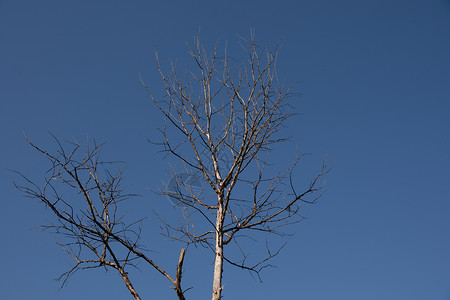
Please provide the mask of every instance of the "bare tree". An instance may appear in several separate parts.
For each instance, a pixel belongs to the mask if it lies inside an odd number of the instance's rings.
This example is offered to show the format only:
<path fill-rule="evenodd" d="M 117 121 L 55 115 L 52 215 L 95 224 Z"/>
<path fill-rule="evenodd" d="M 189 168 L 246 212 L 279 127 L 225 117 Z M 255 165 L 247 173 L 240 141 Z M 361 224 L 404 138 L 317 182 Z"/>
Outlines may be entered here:
<path fill-rule="evenodd" d="M 165 119 L 165 125 L 161 130 L 163 151 L 182 164 L 182 171 L 174 167 L 171 187 L 160 191 L 182 207 L 184 222 L 180 226 L 161 217 L 167 236 L 184 243 L 184 247 L 194 243 L 211 249 L 214 259 L 212 299 L 219 300 L 222 296 L 222 276 L 224 262 L 257 275 L 284 246 L 285 241 L 272 248 L 269 244 L 272 235 L 287 238 L 291 235 L 282 229 L 301 220 L 300 209 L 303 203 L 313 203 L 320 197 L 327 169 L 325 162 L 316 176 L 300 190 L 293 174 L 302 155 L 297 155 L 283 171 L 271 165 L 270 155 L 275 146 L 289 139 L 279 134 L 293 114 L 288 99 L 294 94 L 278 80 L 276 69 L 278 48 L 272 51 L 265 47 L 257 48 L 252 35 L 249 40 L 241 39 L 247 60 L 239 65 L 225 52 L 219 56 L 217 44 L 210 55 L 201 45 L 198 36 L 189 47 L 189 54 L 193 57 L 194 67 L 180 78 L 173 62 L 169 72 L 165 74 L 157 56 L 158 67 L 165 87 L 165 97 L 157 97 L 144 85 Z M 15 186 L 28 196 L 39 200 L 50 208 L 58 223 L 41 226 L 45 230 L 51 230 L 57 235 L 60 246 L 74 258 L 75 264 L 59 278 L 64 282 L 78 270 L 97 268 L 112 268 L 118 271 L 126 286 L 135 299 L 141 299 L 130 279 L 127 270 L 136 266 L 137 260 L 146 262 L 170 282 L 179 299 L 186 299 L 181 284 L 182 270 L 185 252 L 183 247 L 176 266 L 175 276 L 171 276 L 147 255 L 141 243 L 141 220 L 132 220 L 121 212 L 122 205 L 132 205 L 128 200 L 134 195 L 126 193 L 122 183 L 124 170 L 120 162 L 105 162 L 99 159 L 102 145 L 86 143 L 85 150 L 76 140 L 64 148 L 58 141 L 59 149 L 55 154 L 36 145 L 27 139 L 28 143 L 48 159 L 51 165 L 42 184 L 38 184 L 22 174 L 22 183 Z M 250 260 L 247 244 L 242 240 L 246 237 L 266 239 L 266 254 L 254 261 Z"/>
<path fill-rule="evenodd" d="M 87 142 L 84 151 L 76 140 L 70 143 L 68 152 L 56 139 L 60 150 L 53 154 L 34 144 L 26 137 L 29 144 L 46 157 L 51 165 L 42 184 L 37 184 L 21 173 L 22 183 L 14 182 L 17 188 L 28 197 L 41 200 L 52 211 L 58 221 L 54 224 L 40 226 L 44 230 L 51 230 L 58 237 L 58 243 L 67 253 L 73 257 L 75 264 L 58 278 L 63 286 L 69 277 L 79 270 L 99 268 L 112 268 L 118 271 L 123 281 L 134 299 L 141 299 L 131 281 L 126 270 L 131 267 L 136 267 L 135 262 L 143 260 L 160 273 L 171 282 L 179 300 L 185 299 L 181 285 L 182 268 L 186 249 L 181 249 L 175 278 L 173 278 L 144 253 L 141 242 L 141 220 L 130 220 L 120 213 L 120 206 L 124 204 L 135 195 L 126 193 L 122 183 L 124 172 L 123 166 L 119 166 L 115 172 L 111 174 L 110 169 L 116 165 L 124 165 L 120 162 L 106 162 L 99 160 L 103 144 L 95 144 L 91 145 Z"/>
<path fill-rule="evenodd" d="M 266 266 L 268 260 L 278 254 L 284 244 L 273 250 L 267 247 L 267 255 L 252 263 L 247 263 L 248 251 L 241 243 L 242 236 L 255 236 L 259 231 L 270 235 L 287 236 L 286 232 L 281 231 L 281 227 L 301 221 L 300 213 L 301 203 L 313 203 L 320 197 L 324 176 L 328 170 L 324 161 L 320 171 L 303 191 L 297 191 L 293 173 L 301 156 L 294 157 L 291 165 L 285 171 L 273 170 L 269 163 L 269 154 L 275 145 L 288 139 L 278 134 L 292 114 L 288 99 L 292 94 L 289 87 L 285 87 L 278 79 L 276 69 L 278 48 L 271 52 L 267 47 L 257 48 L 252 34 L 250 40 L 242 39 L 242 45 L 248 61 L 239 66 L 228 56 L 225 48 L 224 54 L 219 55 L 217 44 L 209 56 L 197 37 L 192 45 L 188 45 L 190 54 L 194 60 L 195 67 L 178 76 L 175 64 L 171 63 L 171 70 L 165 74 L 157 56 L 158 67 L 165 87 L 166 97 L 157 97 L 146 87 L 152 99 L 165 117 L 166 125 L 161 130 L 163 151 L 183 164 L 183 174 L 189 176 L 177 176 L 178 169 L 173 170 L 176 187 L 160 191 L 185 207 L 185 224 L 180 226 L 165 221 L 168 236 L 188 244 L 199 244 L 209 247 L 214 254 L 214 267 L 212 293 L 212 300 L 221 300 L 223 265 L 224 261 L 232 265 L 258 274 Z M 243 256 L 237 261 L 225 255 L 224 248 L 230 245 L 237 248 Z"/>

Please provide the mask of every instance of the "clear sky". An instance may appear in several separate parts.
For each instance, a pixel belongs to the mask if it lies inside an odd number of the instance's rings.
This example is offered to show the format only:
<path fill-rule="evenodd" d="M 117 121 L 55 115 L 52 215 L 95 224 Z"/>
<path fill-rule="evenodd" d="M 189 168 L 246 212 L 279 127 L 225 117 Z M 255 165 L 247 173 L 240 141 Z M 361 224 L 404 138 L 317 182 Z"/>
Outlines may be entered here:
<path fill-rule="evenodd" d="M 450 0 L 385 0 L 211 1 L 24 1 L 0 0 L 0 113 L 1 201 L 0 218 L 1 246 L 0 299 L 126 299 L 130 296 L 117 273 L 99 270 L 77 273 L 62 291 L 53 279 L 66 270 L 72 261 L 55 243 L 54 237 L 29 228 L 52 220 L 50 212 L 41 205 L 23 197 L 12 186 L 10 169 L 20 170 L 36 179 L 41 179 L 47 163 L 24 142 L 23 131 L 37 144 L 54 149 L 48 131 L 63 140 L 73 137 L 83 140 L 87 135 L 105 143 L 105 158 L 128 161 L 127 179 L 131 191 L 142 195 L 130 211 L 151 212 L 151 208 L 163 211 L 173 210 L 168 201 L 157 197 L 148 190 L 159 188 L 169 166 L 145 138 L 155 137 L 162 120 L 139 81 L 139 71 L 158 96 L 164 93 L 155 66 L 154 50 L 165 60 L 176 57 L 181 64 L 188 60 L 185 44 L 200 28 L 202 40 L 209 46 L 218 40 L 236 50 L 237 34 L 246 35 L 255 27 L 257 43 L 273 45 L 280 39 L 279 76 L 289 82 L 301 81 L 296 90 L 302 94 L 294 107 L 299 114 L 285 130 L 294 140 L 285 146 L 313 154 L 301 166 L 301 174 L 314 174 L 326 152 L 334 168 L 328 179 L 328 192 L 320 202 L 303 211 L 308 218 L 293 228 L 297 233 L 274 263 L 278 267 L 266 270 L 261 284 L 245 272 L 226 266 L 224 273 L 224 299 L 391 300 L 450 300 Z M 186 262 L 185 285 L 194 287 L 187 295 L 189 299 L 209 299 L 211 292 L 212 260 L 200 249 L 189 253 Z M 168 282 L 144 265 L 141 270 L 129 273 L 144 299 L 175 299 Z M 156 223 L 151 218 L 146 223 L 147 247 L 154 251 L 154 257 L 173 273 L 180 245 L 161 241 Z M 286 163 L 287 155 L 278 157 L 280 164 Z"/>

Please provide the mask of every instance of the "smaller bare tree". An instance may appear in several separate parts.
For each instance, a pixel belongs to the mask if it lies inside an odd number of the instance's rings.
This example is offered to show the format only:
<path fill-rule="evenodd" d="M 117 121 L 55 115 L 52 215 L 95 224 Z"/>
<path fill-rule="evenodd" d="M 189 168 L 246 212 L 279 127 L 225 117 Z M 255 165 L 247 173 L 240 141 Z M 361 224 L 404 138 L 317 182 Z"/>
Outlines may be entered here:
<path fill-rule="evenodd" d="M 91 145 L 87 142 L 84 151 L 78 141 L 70 142 L 68 152 L 58 141 L 59 149 L 55 154 L 51 153 L 36 145 L 26 138 L 29 144 L 48 159 L 50 163 L 50 167 L 46 174 L 43 184 L 39 185 L 21 173 L 17 173 L 22 177 L 22 184 L 15 182 L 16 187 L 28 197 L 40 200 L 46 207 L 50 208 L 57 220 L 55 224 L 40 226 L 44 230 L 50 230 L 57 235 L 59 245 L 74 259 L 75 263 L 71 268 L 59 277 L 63 286 L 69 277 L 79 270 L 99 268 L 111 268 L 117 270 L 126 286 L 134 299 L 141 299 L 129 277 L 127 269 L 135 266 L 137 261 L 144 261 L 170 281 L 179 299 L 185 299 L 181 285 L 181 278 L 185 249 L 181 250 L 175 277 L 172 277 L 144 253 L 141 243 L 141 220 L 132 221 L 120 213 L 120 205 L 135 195 L 126 193 L 123 183 L 124 167 L 122 162 L 106 162 L 100 160 L 100 155 L 103 144 L 95 144 Z M 116 167 L 116 171 L 110 172 L 112 167 Z"/>

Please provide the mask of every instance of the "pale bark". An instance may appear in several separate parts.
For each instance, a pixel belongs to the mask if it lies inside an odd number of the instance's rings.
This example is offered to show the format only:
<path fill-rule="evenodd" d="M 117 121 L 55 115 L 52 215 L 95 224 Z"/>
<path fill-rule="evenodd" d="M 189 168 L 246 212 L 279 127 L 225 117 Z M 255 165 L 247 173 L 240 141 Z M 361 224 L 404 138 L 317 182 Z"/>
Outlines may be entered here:
<path fill-rule="evenodd" d="M 173 289 L 175 290 L 179 300 L 185 300 L 183 291 L 181 287 L 182 269 L 183 264 L 185 255 L 185 249 L 183 248 L 182 247 L 181 251 L 177 268 L 176 274 L 176 278 L 174 282 L 173 281 L 174 285 Z"/>
<path fill-rule="evenodd" d="M 142 300 L 141 299 L 137 292 L 134 288 L 131 282 L 128 277 L 127 273 L 122 269 L 118 269 L 121 275 L 123 280 L 125 283 L 128 289 L 134 298 L 134 299 L 138 300 Z"/>
<path fill-rule="evenodd" d="M 213 284 L 213 291 L 212 300 L 221 300 L 221 292 L 223 288 L 222 284 L 223 262 L 223 222 L 224 218 L 223 209 L 223 202 L 222 197 L 219 196 L 219 203 L 217 212 L 216 225 L 215 261 L 214 265 Z"/>

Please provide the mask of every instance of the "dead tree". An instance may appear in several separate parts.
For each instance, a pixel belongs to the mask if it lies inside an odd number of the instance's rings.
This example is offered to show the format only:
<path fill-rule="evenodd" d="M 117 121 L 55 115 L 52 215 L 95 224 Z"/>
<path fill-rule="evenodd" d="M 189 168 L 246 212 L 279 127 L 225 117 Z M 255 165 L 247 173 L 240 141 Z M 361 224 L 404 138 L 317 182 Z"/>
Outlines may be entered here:
<path fill-rule="evenodd" d="M 176 188 L 161 191 L 185 207 L 186 224 L 182 226 L 166 223 L 167 234 L 174 239 L 190 244 L 201 244 L 211 248 L 214 258 L 212 300 L 221 300 L 223 261 L 258 274 L 270 258 L 278 254 L 283 245 L 275 250 L 267 249 L 267 255 L 255 263 L 247 264 L 248 249 L 241 246 L 242 235 L 251 236 L 260 231 L 270 235 L 285 235 L 281 227 L 301 221 L 300 209 L 302 203 L 313 203 L 320 197 L 325 175 L 328 171 L 325 162 L 319 172 L 301 191 L 297 191 L 299 184 L 294 178 L 294 171 L 302 155 L 293 158 L 292 164 L 283 171 L 274 171 L 269 162 L 269 155 L 276 145 L 288 139 L 278 133 L 293 114 L 288 99 L 293 95 L 288 87 L 279 82 L 276 70 L 278 48 L 272 51 L 265 47 L 260 48 L 254 43 L 253 34 L 249 40 L 242 39 L 242 45 L 246 52 L 246 62 L 239 65 L 225 53 L 219 55 L 217 44 L 209 55 L 197 37 L 192 45 L 188 45 L 190 54 L 195 62 L 193 69 L 188 70 L 180 77 L 173 62 L 169 72 L 164 72 L 157 55 L 158 66 L 165 88 L 165 97 L 156 97 L 146 85 L 151 98 L 165 117 L 166 124 L 161 130 L 163 151 L 183 164 L 182 172 L 189 176 L 178 176 L 174 168 Z M 242 254 L 242 259 L 237 261 L 229 258 L 223 250 L 228 246 L 237 247 Z"/>
<path fill-rule="evenodd" d="M 274 236 L 289 237 L 283 227 L 301 221 L 300 209 L 302 203 L 314 203 L 321 195 L 324 177 L 328 171 L 325 162 L 316 176 L 299 191 L 294 171 L 302 155 L 295 156 L 291 164 L 281 171 L 270 165 L 270 155 L 275 146 L 288 140 L 279 133 L 293 114 L 288 99 L 293 95 L 290 90 L 278 81 L 276 70 L 277 49 L 257 48 L 252 35 L 249 40 L 242 40 L 248 60 L 242 65 L 237 64 L 225 53 L 219 56 L 217 45 L 209 56 L 197 37 L 189 49 L 196 67 L 179 79 L 174 64 L 168 74 L 164 73 L 158 59 L 158 65 L 166 91 L 166 97 L 160 98 L 153 95 L 146 86 L 150 96 L 165 117 L 166 123 L 161 130 L 163 151 L 183 164 L 182 176 L 174 167 L 173 186 L 161 192 L 184 207 L 185 224 L 181 226 L 168 222 L 164 223 L 169 237 L 190 244 L 200 244 L 212 250 L 214 260 L 212 300 L 221 300 L 223 266 L 225 262 L 258 275 L 270 259 L 277 255 L 285 244 L 273 249 L 267 245 L 267 254 L 254 262 L 249 262 L 247 249 L 243 237 L 259 238 L 258 233 Z M 175 276 L 171 276 L 146 254 L 142 244 L 140 220 L 132 220 L 121 212 L 121 205 L 133 205 L 129 200 L 134 195 L 126 193 L 123 183 L 123 167 L 120 162 L 106 162 L 99 159 L 102 145 L 86 143 L 85 149 L 76 140 L 65 147 L 58 142 L 59 150 L 54 153 L 36 145 L 27 139 L 28 143 L 51 162 L 43 183 L 39 184 L 20 173 L 22 180 L 15 186 L 29 197 L 41 201 L 54 215 L 56 222 L 41 228 L 55 232 L 59 244 L 75 261 L 74 265 L 60 277 L 63 283 L 78 270 L 98 268 L 111 268 L 117 270 L 134 299 L 141 299 L 132 283 L 127 271 L 141 261 L 147 263 L 170 282 L 179 300 L 185 299 L 181 281 L 185 249 L 182 249 L 176 267 Z M 237 259 L 231 255 L 236 249 L 243 255 Z"/>
<path fill-rule="evenodd" d="M 181 250 L 175 277 L 172 277 L 144 253 L 141 243 L 141 220 L 132 221 L 120 213 L 120 205 L 130 205 L 128 200 L 135 195 L 126 193 L 122 182 L 124 170 L 123 166 L 119 166 L 114 173 L 110 170 L 121 162 L 105 162 L 100 160 L 101 144 L 90 145 L 87 141 L 85 149 L 76 141 L 70 143 L 69 147 L 63 147 L 58 141 L 59 151 L 52 153 L 34 144 L 27 138 L 29 144 L 50 161 L 50 167 L 46 174 L 44 182 L 39 185 L 21 173 L 21 183 L 15 182 L 16 187 L 28 197 L 39 200 L 47 206 L 56 218 L 55 224 L 40 226 L 44 230 L 49 230 L 56 234 L 57 240 L 62 249 L 72 256 L 75 262 L 71 268 L 59 277 L 63 286 L 69 277 L 79 270 L 98 268 L 111 268 L 117 270 L 126 286 L 134 299 L 141 299 L 131 281 L 128 275 L 127 269 L 134 267 L 137 261 L 144 261 L 170 281 L 177 295 L 179 300 L 185 299 L 181 285 L 181 278 L 185 249 Z"/>

